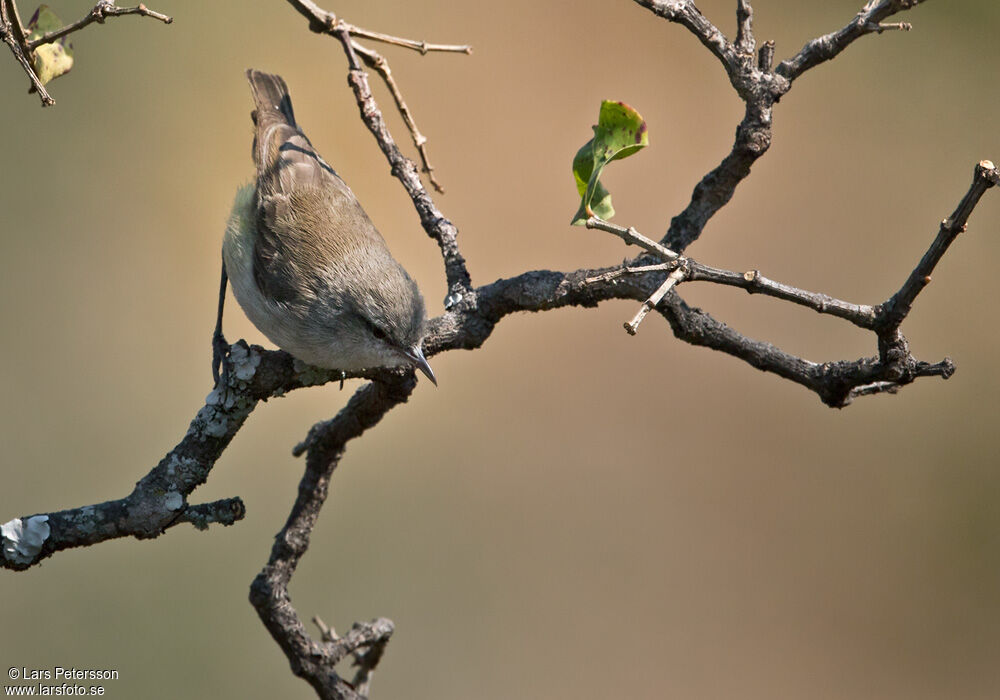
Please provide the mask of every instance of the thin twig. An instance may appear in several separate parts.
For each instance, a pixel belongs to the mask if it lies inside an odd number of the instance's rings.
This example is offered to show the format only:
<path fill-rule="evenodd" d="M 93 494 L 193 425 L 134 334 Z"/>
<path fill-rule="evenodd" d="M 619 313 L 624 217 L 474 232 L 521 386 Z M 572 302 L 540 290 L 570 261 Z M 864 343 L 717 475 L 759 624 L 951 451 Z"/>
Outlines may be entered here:
<path fill-rule="evenodd" d="M 882 20 L 901 11 L 912 8 L 926 0 L 869 0 L 851 21 L 840 30 L 818 37 L 806 43 L 796 55 L 780 63 L 774 72 L 792 81 L 807 70 L 819 64 L 832 59 L 841 53 L 846 47 L 859 38 L 868 34 L 876 33 L 880 34 L 887 29 L 909 29 L 909 25 L 896 27 L 881 24 Z"/>
<path fill-rule="evenodd" d="M 895 23 L 875 23 L 868 26 L 868 31 L 880 34 L 885 31 L 897 30 L 900 31 L 912 31 L 912 24 L 907 22 L 897 22 Z"/>
<path fill-rule="evenodd" d="M 937 235 L 924 255 L 903 285 L 880 309 L 878 322 L 879 328 L 895 329 L 909 313 L 914 301 L 922 289 L 929 284 L 933 270 L 958 235 L 966 230 L 967 220 L 986 190 L 998 184 L 1000 174 L 994 164 L 988 160 L 983 160 L 975 166 L 973 183 L 950 217 L 942 221 Z"/>
<path fill-rule="evenodd" d="M 436 179 L 434 175 L 434 169 L 429 160 L 426 147 L 427 139 L 419 130 L 414 119 L 392 74 L 388 62 L 382 55 L 375 51 L 362 46 L 356 42 L 352 42 L 354 50 L 361 55 L 366 65 L 374 69 L 380 74 L 391 93 L 399 111 L 410 132 L 412 140 L 420 155 L 422 164 L 422 171 L 426 173 L 430 182 L 437 192 L 444 193 L 444 189 Z"/>
<path fill-rule="evenodd" d="M 329 626 L 321 619 L 317 616 L 313 616 L 312 621 L 319 629 L 321 633 L 321 638 L 323 642 L 333 643 L 338 640 L 338 636 L 333 628 Z"/>
<path fill-rule="evenodd" d="M 298 12 L 309 20 L 311 31 L 333 35 L 338 25 L 347 32 L 349 36 L 355 36 L 400 46 L 417 51 L 423 54 L 430 52 L 454 52 L 472 54 L 472 47 L 467 45 L 436 44 L 408 39 L 382 33 L 369 31 L 346 22 L 338 18 L 335 13 L 324 10 L 311 0 L 287 0 Z"/>
<path fill-rule="evenodd" d="M 371 686 L 375 669 L 380 662 L 390 638 L 391 630 L 389 634 L 384 635 L 376 639 L 366 648 L 358 649 L 353 653 L 354 663 L 358 668 L 352 680 L 352 685 L 361 698 L 369 698 Z"/>
<path fill-rule="evenodd" d="M 349 82 L 353 90 L 364 122 L 375 137 L 381 149 L 390 163 L 394 175 L 402 183 L 421 218 L 421 223 L 427 234 L 438 243 L 444 262 L 449 291 L 448 297 L 452 302 L 449 308 L 460 302 L 471 290 L 471 280 L 464 257 L 460 252 L 457 241 L 458 230 L 438 209 L 422 184 L 417 167 L 401 153 L 390 133 L 373 95 L 366 74 L 361 69 L 352 69 L 348 77 Z M 345 53 L 356 60 L 351 40 L 342 41 Z"/>
<path fill-rule="evenodd" d="M 93 23 L 103 24 L 107 17 L 115 17 L 129 15 L 138 15 L 154 18 L 166 24 L 172 23 L 173 18 L 169 16 L 147 8 L 143 3 L 134 7 L 122 8 L 107 0 L 101 0 L 81 19 L 73 23 L 47 33 L 33 40 L 28 42 L 28 47 L 33 50 L 42 45 L 52 42 L 72 33 L 80 30 Z"/>
<path fill-rule="evenodd" d="M 633 227 L 626 228 L 611 223 L 595 216 L 590 216 L 585 223 L 586 228 L 601 230 L 618 236 L 628 244 L 636 245 L 666 261 L 671 261 L 680 257 L 677 253 L 645 236 L 640 233 Z"/>
<path fill-rule="evenodd" d="M 758 55 L 758 67 L 762 72 L 767 73 L 771 71 L 773 66 L 773 61 L 775 50 L 775 42 L 772 40 L 767 40 L 760 48 Z"/>
<path fill-rule="evenodd" d="M 626 264 L 621 267 L 610 270 L 591 277 L 586 277 L 583 284 L 590 284 L 605 283 L 626 275 L 634 275 L 657 271 L 662 271 L 674 269 L 677 265 L 670 263 L 639 266 L 630 266 Z"/>
<path fill-rule="evenodd" d="M 881 393 L 897 394 L 901 387 L 898 383 L 887 381 L 880 381 L 856 387 L 850 391 L 849 398 L 851 400 L 858 397 L 875 395 Z"/>
<path fill-rule="evenodd" d="M 752 28 L 753 10 L 749 0 L 738 0 L 737 7 L 737 36 L 734 43 L 737 50 L 745 54 L 753 54 L 756 49 L 756 43 Z"/>
<path fill-rule="evenodd" d="M 345 27 L 350 35 L 369 39 L 410 49 L 417 51 L 424 55 L 430 52 L 447 52 L 472 54 L 472 47 L 468 45 L 437 44 L 403 38 L 377 32 L 373 32 L 356 26 L 345 23 Z"/>
<path fill-rule="evenodd" d="M 634 227 L 625 228 L 592 216 L 586 223 L 587 228 L 597 229 L 617 235 L 627 243 L 636 245 L 665 261 L 683 261 L 683 265 L 688 269 L 687 281 L 706 281 L 727 286 L 739 287 L 752 294 L 757 293 L 787 301 L 810 308 L 822 314 L 828 314 L 844 319 L 864 329 L 873 329 L 877 319 L 876 309 L 872 306 L 855 304 L 822 294 L 801 289 L 771 280 L 754 270 L 741 273 L 712 267 L 683 256 L 679 256 L 671 250 L 641 234 Z"/>
<path fill-rule="evenodd" d="M 856 386 L 850 391 L 843 404 L 845 406 L 851 403 L 854 398 L 865 396 L 870 396 L 882 393 L 896 394 L 907 382 L 884 380 Z M 956 368 L 951 358 L 946 358 L 939 363 L 916 362 L 912 377 L 923 377 L 938 376 L 945 380 L 949 379 L 954 373 Z"/>
<path fill-rule="evenodd" d="M 335 14 L 324 10 L 310 0 L 288 0 L 293 7 L 310 20 L 310 28 L 314 31 L 328 34 L 340 38 L 342 42 L 350 40 L 352 51 L 362 56 L 366 65 L 378 71 L 389 89 L 419 153 L 423 172 L 427 174 L 429 181 L 437 192 L 443 193 L 444 189 L 437 180 L 427 152 L 426 137 L 421 134 L 397 84 L 392 76 L 387 60 L 377 52 L 349 39 L 358 37 L 404 47 L 426 54 L 430 52 L 450 52 L 471 54 L 473 47 L 466 45 L 434 44 L 423 41 L 418 41 L 363 29 L 338 18 Z"/>
<path fill-rule="evenodd" d="M 631 321 L 624 324 L 625 330 L 632 336 L 636 335 L 638 327 L 650 310 L 654 309 L 671 289 L 685 279 L 688 271 L 684 266 L 679 266 L 672 272 L 658 289 L 645 301 Z"/>
<path fill-rule="evenodd" d="M 722 285 L 741 288 L 752 294 L 758 293 L 809 308 L 821 314 L 831 315 L 846 320 L 863 329 L 872 329 L 876 321 L 876 311 L 873 306 L 848 302 L 820 293 L 801 289 L 768 279 L 757 270 L 750 270 L 742 273 L 714 268 L 688 259 L 690 270 L 688 281 L 707 281 Z"/>

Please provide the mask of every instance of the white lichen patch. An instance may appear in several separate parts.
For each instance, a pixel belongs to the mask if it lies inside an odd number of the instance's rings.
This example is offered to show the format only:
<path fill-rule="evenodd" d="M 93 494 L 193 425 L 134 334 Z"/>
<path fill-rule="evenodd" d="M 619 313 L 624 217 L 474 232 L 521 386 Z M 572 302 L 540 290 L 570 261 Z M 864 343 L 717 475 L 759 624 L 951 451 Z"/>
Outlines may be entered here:
<path fill-rule="evenodd" d="M 200 427 L 200 431 L 203 440 L 206 437 L 220 438 L 227 434 L 228 426 L 228 418 L 225 412 L 214 405 L 206 403 L 199 412 L 193 427 Z"/>
<path fill-rule="evenodd" d="M 252 352 L 241 344 L 237 344 L 231 347 L 230 356 L 231 370 L 236 379 L 243 382 L 249 382 L 255 374 L 256 370 L 260 363 L 261 357 L 256 352 Z"/>
<path fill-rule="evenodd" d="M 186 477 L 200 469 L 200 463 L 195 459 L 174 453 L 168 456 L 165 468 L 167 476 L 173 478 L 179 475 Z"/>
<path fill-rule="evenodd" d="M 38 515 L 25 519 L 16 518 L 0 526 L 0 540 L 2 544 L 3 557 L 16 564 L 30 564 L 40 551 L 51 532 L 47 515 Z"/>
<path fill-rule="evenodd" d="M 184 506 L 184 498 L 182 494 L 177 491 L 168 491 L 165 496 L 164 503 L 165 508 L 170 511 L 176 511 L 181 510 Z"/>
<path fill-rule="evenodd" d="M 224 393 L 218 385 L 206 396 L 205 401 L 206 405 L 211 406 L 219 406 L 223 401 L 222 397 Z"/>

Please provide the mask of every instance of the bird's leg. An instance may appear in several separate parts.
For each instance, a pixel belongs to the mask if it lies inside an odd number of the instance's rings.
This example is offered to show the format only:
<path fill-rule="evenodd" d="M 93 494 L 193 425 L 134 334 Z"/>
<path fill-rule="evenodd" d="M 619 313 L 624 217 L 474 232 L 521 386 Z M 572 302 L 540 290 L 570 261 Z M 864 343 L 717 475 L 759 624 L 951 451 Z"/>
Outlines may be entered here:
<path fill-rule="evenodd" d="M 228 382 L 229 366 L 229 357 L 230 347 L 223 334 L 222 327 L 224 305 L 228 279 L 224 261 L 221 267 L 221 279 L 218 304 L 217 321 L 212 340 L 213 351 L 212 372 L 216 386 L 220 386 L 220 378 L 222 386 L 226 386 Z"/>

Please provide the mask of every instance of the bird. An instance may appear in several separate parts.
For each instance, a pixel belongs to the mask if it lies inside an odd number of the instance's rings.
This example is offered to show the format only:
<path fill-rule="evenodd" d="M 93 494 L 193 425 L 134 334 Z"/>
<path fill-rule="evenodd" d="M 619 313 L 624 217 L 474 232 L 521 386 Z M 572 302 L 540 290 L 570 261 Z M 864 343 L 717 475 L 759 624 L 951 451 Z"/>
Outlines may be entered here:
<path fill-rule="evenodd" d="M 438 382 L 421 348 L 427 329 L 425 304 L 416 283 L 391 254 L 386 243 L 347 184 L 317 152 L 296 121 L 287 85 L 281 77 L 251 69 L 246 72 L 255 105 L 252 115 L 255 131 L 252 152 L 256 170 L 256 181 L 239 188 L 224 234 L 222 250 L 223 263 L 212 373 L 219 382 L 219 366 L 227 369 L 221 326 L 227 276 L 236 299 L 252 323 L 277 346 L 307 364 L 343 372 L 382 367 L 406 367 L 421 371 L 435 386 Z"/>

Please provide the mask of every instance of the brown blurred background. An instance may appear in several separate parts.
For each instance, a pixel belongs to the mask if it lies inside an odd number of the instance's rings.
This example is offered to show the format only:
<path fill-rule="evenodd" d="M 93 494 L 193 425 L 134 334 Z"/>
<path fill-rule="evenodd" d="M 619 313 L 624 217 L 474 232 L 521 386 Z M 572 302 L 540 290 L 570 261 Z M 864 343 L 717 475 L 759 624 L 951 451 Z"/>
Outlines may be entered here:
<path fill-rule="evenodd" d="M 398 625 L 373 687 L 381 698 L 995 698 L 1000 688 L 1000 383 L 996 269 L 1000 254 L 1000 192 L 990 191 L 903 327 L 921 359 L 955 358 L 958 374 L 833 411 L 803 389 L 725 356 L 679 343 L 653 318 L 631 339 L 620 327 L 637 309 L 634 302 L 508 318 L 481 351 L 435 357 L 439 389 L 422 380 L 410 402 L 349 448 L 291 593 L 298 610 L 344 630 L 355 620 L 387 615 Z M 0 62 L 0 140 L 4 154 L 0 266 L 1 520 L 120 497 L 179 440 L 210 387 L 210 356 L 222 231 L 235 188 L 251 178 L 248 66 L 279 72 L 288 80 L 299 119 L 320 151 L 346 178 L 438 314 L 445 291 L 440 259 L 357 114 L 339 45 L 312 32 L 288 4 L 159 0 L 150 5 L 175 17 L 173 26 L 127 17 L 76 34 L 75 70 L 49 86 L 58 106 L 42 110 L 6 49 Z M 456 225 L 476 284 L 531 269 L 609 265 L 632 253 L 610 236 L 567 226 L 578 203 L 569 166 L 606 97 L 628 101 L 649 121 L 651 147 L 606 174 L 621 222 L 658 236 L 687 201 L 694 183 L 727 153 L 742 110 L 719 65 L 691 35 L 629 2 L 394 3 L 326 0 L 325 7 L 366 28 L 427 40 L 473 44 L 473 56 L 426 55 L 385 47 L 448 192 L 438 203 Z M 706 263 L 737 269 L 759 268 L 770 277 L 858 302 L 877 303 L 896 289 L 966 190 L 978 159 L 1000 159 L 995 38 L 1000 30 L 1000 4 L 987 0 L 935 0 L 904 15 L 916 28 L 862 39 L 838 59 L 806 74 L 776 109 L 773 148 L 689 252 Z M 243 523 L 202 533 L 183 526 L 152 542 L 119 541 L 61 554 L 25 574 L 0 573 L 0 662 L 5 667 L 116 667 L 122 679 L 106 683 L 109 698 L 313 697 L 261 626 L 245 597 L 292 502 L 303 465 L 289 453 L 313 422 L 331 416 L 350 395 L 330 385 L 260 406 L 192 502 L 241 495 L 249 508 Z M 733 290 L 685 284 L 683 294 L 741 330 L 818 361 L 873 354 L 872 338 L 843 322 Z M 778 60 L 851 19 L 862 0 L 756 0 L 757 37 L 776 40 Z M 700 8 L 731 36 L 735 25 L 733 0 L 702 0 Z M 227 335 L 264 342 L 230 298 Z M 51 2 L 65 20 L 82 16 L 92 2 Z M 413 152 L 395 114 L 395 137 Z"/>

